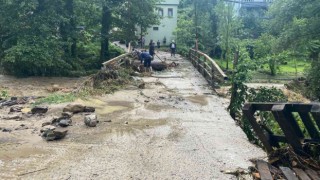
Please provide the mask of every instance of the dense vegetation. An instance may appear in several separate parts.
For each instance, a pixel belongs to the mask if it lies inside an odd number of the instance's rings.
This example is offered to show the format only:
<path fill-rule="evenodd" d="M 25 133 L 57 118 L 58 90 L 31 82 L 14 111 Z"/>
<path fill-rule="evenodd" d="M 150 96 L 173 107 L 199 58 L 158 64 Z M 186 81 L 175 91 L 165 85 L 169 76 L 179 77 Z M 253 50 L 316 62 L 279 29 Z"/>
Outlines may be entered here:
<path fill-rule="evenodd" d="M 249 101 L 254 102 L 285 102 L 288 100 L 281 90 L 265 88 L 255 89 L 248 88 L 245 83 L 251 81 L 253 75 L 265 74 L 273 78 L 285 74 L 293 74 L 297 86 L 294 86 L 302 94 L 313 100 L 320 100 L 320 55 L 320 5 L 319 0 L 275 0 L 266 7 L 259 6 L 248 8 L 242 8 L 236 13 L 237 1 L 219 0 L 182 0 L 180 6 L 180 16 L 176 33 L 181 53 L 187 53 L 188 48 L 193 47 L 205 52 L 216 59 L 220 59 L 218 62 L 229 74 L 232 86 L 230 90 L 231 100 L 228 109 L 231 115 L 240 125 L 250 140 L 260 144 L 253 132 L 248 120 L 242 117 L 241 110 L 245 102 Z M 261 125 L 267 127 L 277 134 L 282 133 L 278 125 L 270 113 L 260 113 Z M 302 84 L 303 88 L 298 88 L 298 84 Z M 307 79 L 301 83 L 300 79 Z M 198 46 L 194 46 L 197 41 Z M 302 76 L 306 78 L 298 78 Z"/>
<path fill-rule="evenodd" d="M 263 73 L 276 77 L 279 73 L 284 74 L 295 74 L 291 77 L 299 77 L 307 75 L 306 85 L 311 94 L 310 98 L 320 100 L 320 94 L 319 70 L 320 36 L 320 3 L 316 0 L 276 0 L 267 7 L 260 6 L 243 8 L 236 12 L 237 1 L 213 0 L 182 0 L 180 6 L 180 15 L 178 25 L 176 32 L 182 52 L 193 46 L 198 41 L 198 48 L 203 51 L 218 59 L 222 59 L 220 63 L 228 72 L 239 73 L 241 77 L 233 74 L 233 82 L 244 82 L 249 80 L 250 72 Z M 247 54 L 245 58 L 239 59 L 235 68 L 233 63 L 238 54 Z M 237 70 L 244 65 L 250 67 L 244 72 Z"/>
<path fill-rule="evenodd" d="M 110 44 L 110 40 L 122 38 L 129 40 L 135 39 L 135 27 L 139 25 L 146 27 L 156 23 L 158 18 L 154 13 L 153 9 L 157 0 L 80 0 L 0 0 L 0 60 L 2 72 L 19 76 L 75 76 L 84 75 L 92 70 L 101 68 L 101 63 L 109 59 L 122 53 L 120 49 Z"/>

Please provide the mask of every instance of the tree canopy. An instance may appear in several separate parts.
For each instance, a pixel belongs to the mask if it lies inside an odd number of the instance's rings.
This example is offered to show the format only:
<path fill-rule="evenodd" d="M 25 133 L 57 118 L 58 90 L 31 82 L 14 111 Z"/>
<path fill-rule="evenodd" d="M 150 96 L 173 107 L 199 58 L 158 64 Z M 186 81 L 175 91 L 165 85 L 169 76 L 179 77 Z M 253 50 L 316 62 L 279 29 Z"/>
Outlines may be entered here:
<path fill-rule="evenodd" d="M 92 1 L 84 0 L 58 0 L 54 1 L 48 0 L 0 0 L 0 62 L 2 71 L 6 73 L 21 76 L 43 75 L 48 76 L 73 75 L 82 75 L 87 71 L 91 69 L 100 68 L 102 62 L 122 52 L 113 47 L 109 47 L 110 41 L 116 34 L 114 28 L 126 35 L 125 39 L 131 40 L 135 38 L 135 26 L 140 25 L 147 27 L 158 22 L 158 16 L 155 15 L 154 9 L 158 1 L 154 0 L 133 1 L 125 0 L 96 0 Z"/>

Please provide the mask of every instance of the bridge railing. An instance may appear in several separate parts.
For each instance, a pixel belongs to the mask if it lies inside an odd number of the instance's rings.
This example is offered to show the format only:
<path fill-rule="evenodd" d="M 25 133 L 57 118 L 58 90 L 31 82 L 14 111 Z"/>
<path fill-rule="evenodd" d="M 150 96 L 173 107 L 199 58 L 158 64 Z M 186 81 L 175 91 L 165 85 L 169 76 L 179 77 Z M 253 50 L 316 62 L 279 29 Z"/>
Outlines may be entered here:
<path fill-rule="evenodd" d="M 117 63 L 121 63 L 121 60 L 130 55 L 132 53 L 126 53 L 124 54 L 123 54 L 107 61 L 103 63 L 102 64 L 104 69 L 108 67 L 116 65 Z"/>
<path fill-rule="evenodd" d="M 190 49 L 189 52 L 189 58 L 195 68 L 199 69 L 198 70 L 212 86 L 213 86 L 215 82 L 223 82 L 223 81 L 228 79 L 227 75 L 226 75 L 212 58 L 211 58 L 206 54 L 200 51 L 194 50 L 195 49 Z"/>
<path fill-rule="evenodd" d="M 244 105 L 243 110 L 244 115 L 248 120 L 257 136 L 265 148 L 269 153 L 272 152 L 274 147 L 280 147 L 279 143 L 286 143 L 290 145 L 298 154 L 304 151 L 304 143 L 320 144 L 320 104 L 317 103 L 313 104 L 287 103 L 248 103 Z M 283 135 L 276 134 L 270 129 L 266 126 L 260 123 L 259 117 L 256 113 L 260 113 L 266 111 L 271 112 L 274 118 L 274 119 L 281 129 Z M 308 134 L 302 132 L 304 128 Z"/>

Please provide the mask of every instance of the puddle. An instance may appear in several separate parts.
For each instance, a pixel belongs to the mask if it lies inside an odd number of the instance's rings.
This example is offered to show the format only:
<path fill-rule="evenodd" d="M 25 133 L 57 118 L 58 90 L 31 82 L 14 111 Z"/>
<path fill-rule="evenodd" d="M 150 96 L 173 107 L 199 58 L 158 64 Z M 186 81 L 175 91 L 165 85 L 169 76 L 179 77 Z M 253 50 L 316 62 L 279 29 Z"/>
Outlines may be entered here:
<path fill-rule="evenodd" d="M 145 107 L 146 109 L 158 112 L 161 112 L 162 110 L 169 109 L 168 106 L 161 105 L 151 104 L 147 104 Z"/>
<path fill-rule="evenodd" d="M 133 104 L 132 102 L 124 101 L 115 101 L 105 102 L 99 99 L 87 99 L 85 100 L 79 99 L 74 102 L 82 104 L 86 106 L 91 106 L 96 108 L 96 113 L 100 115 L 104 115 L 109 114 L 114 112 L 126 110 L 130 108 L 133 108 Z"/>
<path fill-rule="evenodd" d="M 102 115 L 110 114 L 111 113 L 124 110 L 128 109 L 128 107 L 120 106 L 107 106 L 105 107 L 97 107 L 96 110 L 97 114 Z"/>
<path fill-rule="evenodd" d="M 208 101 L 206 97 L 207 96 L 200 95 L 198 96 L 190 96 L 185 98 L 193 103 L 198 104 L 199 104 L 203 106 L 204 106 L 208 105 Z"/>

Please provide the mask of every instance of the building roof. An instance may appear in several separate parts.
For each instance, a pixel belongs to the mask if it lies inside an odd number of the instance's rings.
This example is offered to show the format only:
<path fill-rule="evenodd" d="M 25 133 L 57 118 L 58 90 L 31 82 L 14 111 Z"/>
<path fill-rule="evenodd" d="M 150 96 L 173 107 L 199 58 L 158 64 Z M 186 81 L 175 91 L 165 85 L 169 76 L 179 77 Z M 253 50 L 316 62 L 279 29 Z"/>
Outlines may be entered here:
<path fill-rule="evenodd" d="M 159 3 L 162 5 L 179 5 L 179 0 L 162 0 L 163 1 Z"/>

